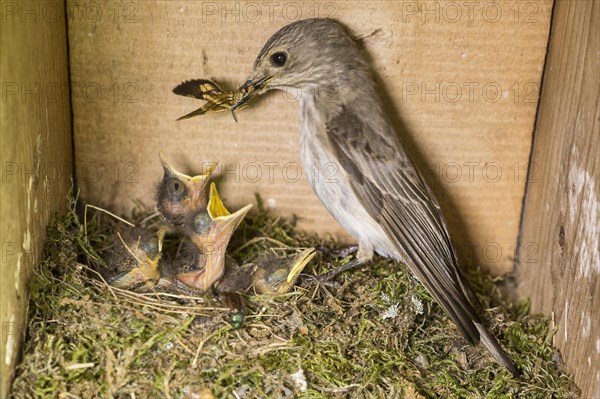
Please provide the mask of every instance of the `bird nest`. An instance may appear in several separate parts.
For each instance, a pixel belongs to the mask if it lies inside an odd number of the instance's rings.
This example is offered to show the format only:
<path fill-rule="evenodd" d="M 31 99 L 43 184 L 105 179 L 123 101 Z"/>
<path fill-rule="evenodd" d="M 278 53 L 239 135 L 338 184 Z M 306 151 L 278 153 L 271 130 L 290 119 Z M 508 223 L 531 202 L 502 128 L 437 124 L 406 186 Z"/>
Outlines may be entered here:
<path fill-rule="evenodd" d="M 200 296 L 154 291 L 137 293 L 107 285 L 94 268 L 114 226 L 115 220 L 97 212 L 84 226 L 77 215 L 75 198 L 70 198 L 68 215 L 54 218 L 48 227 L 44 259 L 31 277 L 29 315 L 23 356 L 13 386 L 13 397 L 58 397 L 62 398 L 119 397 L 210 398 L 214 397 L 253 398 L 261 397 L 376 398 L 446 397 L 451 398 L 578 398 L 578 389 L 563 368 L 561 357 L 552 346 L 554 330 L 552 322 L 542 315 L 529 315 L 527 302 L 513 304 L 503 299 L 497 286 L 501 281 L 471 269 L 470 278 L 485 310 L 483 317 L 523 374 L 518 379 L 496 364 L 484 348 L 469 346 L 424 288 L 401 266 L 377 257 L 370 265 L 337 277 L 334 285 L 323 285 L 311 277 L 347 262 L 350 258 L 335 258 L 329 254 L 340 246 L 334 241 L 296 231 L 295 221 L 271 216 L 257 196 L 258 210 L 243 221 L 230 242 L 229 253 L 240 265 L 270 251 L 280 254 L 296 247 L 321 247 L 316 259 L 306 267 L 292 292 L 281 295 L 246 296 L 247 316 L 241 328 L 231 326 L 229 309 L 210 294 Z M 138 203 L 131 219 L 139 223 L 150 213 Z"/>

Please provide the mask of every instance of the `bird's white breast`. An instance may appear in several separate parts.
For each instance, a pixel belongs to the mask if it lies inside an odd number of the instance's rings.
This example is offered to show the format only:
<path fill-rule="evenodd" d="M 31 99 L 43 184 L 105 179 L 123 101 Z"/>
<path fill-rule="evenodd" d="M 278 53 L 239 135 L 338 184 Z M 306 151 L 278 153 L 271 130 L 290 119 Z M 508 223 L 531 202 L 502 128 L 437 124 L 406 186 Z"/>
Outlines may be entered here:
<path fill-rule="evenodd" d="M 314 191 L 323 204 L 333 216 L 349 234 L 359 241 L 360 250 L 366 254 L 371 253 L 375 250 L 382 255 L 397 258 L 396 254 L 387 236 L 377 222 L 370 216 L 353 191 L 347 174 L 339 164 L 331 147 L 326 130 L 326 108 L 319 107 L 312 93 L 303 93 L 300 100 L 301 158 L 308 179 Z"/>

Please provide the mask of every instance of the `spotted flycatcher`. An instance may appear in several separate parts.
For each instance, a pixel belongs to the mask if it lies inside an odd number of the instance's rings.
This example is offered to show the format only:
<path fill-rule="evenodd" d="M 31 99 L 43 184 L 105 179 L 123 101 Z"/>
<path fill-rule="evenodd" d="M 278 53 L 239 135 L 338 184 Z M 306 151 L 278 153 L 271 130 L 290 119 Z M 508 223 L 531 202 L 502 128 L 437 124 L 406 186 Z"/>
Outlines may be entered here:
<path fill-rule="evenodd" d="M 306 171 L 317 169 L 321 172 L 310 180 L 313 189 L 323 204 L 334 217 L 358 242 L 357 258 L 351 266 L 368 261 L 375 253 L 405 263 L 449 315 L 470 343 L 481 342 L 499 362 L 514 374 L 518 373 L 514 364 L 483 325 L 476 311 L 477 302 L 465 275 L 459 266 L 443 214 L 435 197 L 402 144 L 384 108 L 374 80 L 364 56 L 346 30 L 338 22 L 328 19 L 309 19 L 293 23 L 282 28 L 268 40 L 256 58 L 251 75 L 241 88 L 241 96 L 231 110 L 243 105 L 254 96 L 273 89 L 285 90 L 300 95 L 301 158 Z M 339 168 L 333 180 L 318 178 L 326 175 L 332 164 Z"/>

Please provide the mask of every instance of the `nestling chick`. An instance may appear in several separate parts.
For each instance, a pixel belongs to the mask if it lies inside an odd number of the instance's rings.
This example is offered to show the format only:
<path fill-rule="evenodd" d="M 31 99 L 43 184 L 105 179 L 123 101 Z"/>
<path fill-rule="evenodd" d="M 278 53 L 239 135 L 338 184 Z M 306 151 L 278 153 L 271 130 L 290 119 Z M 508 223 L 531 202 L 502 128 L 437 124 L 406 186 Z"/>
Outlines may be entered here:
<path fill-rule="evenodd" d="M 189 294 L 202 294 L 206 291 L 197 289 L 188 286 L 179 281 L 176 276 L 183 274 L 200 273 L 204 271 L 206 262 L 206 256 L 200 252 L 196 246 L 187 237 L 183 237 L 175 254 L 171 255 L 165 255 L 161 258 L 159 263 L 160 279 L 156 286 L 174 292 L 183 292 Z"/>
<path fill-rule="evenodd" d="M 234 328 L 241 328 L 245 318 L 245 301 L 241 293 L 254 294 L 283 294 L 289 292 L 296 282 L 301 272 L 317 252 L 314 248 L 309 248 L 297 254 L 281 258 L 274 256 L 266 256 L 260 259 L 255 263 L 250 263 L 238 266 L 232 258 L 226 255 L 224 273 L 220 280 L 214 285 L 215 291 L 226 306 L 230 308 L 230 321 Z M 157 286 L 174 292 L 190 294 L 196 294 L 205 292 L 183 284 L 176 276 L 189 273 L 198 268 L 206 258 L 196 250 L 191 242 L 184 241 L 176 259 L 160 259 L 161 278 Z"/>
<path fill-rule="evenodd" d="M 220 279 L 224 272 L 227 247 L 232 235 L 253 205 L 249 204 L 232 214 L 225 207 L 220 198 L 215 184 L 211 182 L 208 204 L 205 211 L 199 211 L 195 216 L 191 224 L 183 226 L 184 233 L 200 252 L 201 258 L 205 265 L 204 270 L 178 274 L 176 279 L 190 287 L 204 292 Z"/>
<path fill-rule="evenodd" d="M 255 263 L 250 263 L 238 266 L 230 262 L 227 263 L 224 275 L 215 285 L 215 289 L 220 295 L 221 299 L 230 309 L 230 321 L 234 328 L 240 328 L 245 320 L 245 308 L 244 297 L 239 293 L 258 294 L 284 294 L 291 291 L 301 272 L 317 252 L 314 248 L 310 248 L 294 255 L 285 257 L 269 256 L 264 256 Z"/>
<path fill-rule="evenodd" d="M 224 270 L 226 249 L 230 239 L 233 233 L 253 205 L 250 204 L 232 214 L 226 209 L 221 200 L 215 185 L 212 182 L 207 202 L 205 193 L 206 185 L 212 169 L 205 174 L 191 177 L 180 173 L 167 163 L 161 154 L 165 174 L 159 186 L 157 196 L 158 208 L 165 220 L 175 226 L 194 244 L 196 253 L 187 246 L 185 257 L 178 260 L 186 263 L 187 271 L 178 273 L 173 278 L 179 282 L 196 291 L 205 292 L 222 276 Z"/>
<path fill-rule="evenodd" d="M 176 227 L 189 226 L 194 223 L 194 219 L 199 211 L 207 209 L 206 189 L 210 176 L 216 167 L 216 163 L 211 165 L 206 171 L 206 173 L 194 176 L 189 176 L 179 172 L 169 164 L 161 153 L 160 156 L 164 171 L 164 175 L 162 180 L 159 184 L 157 192 L 157 208 L 167 222 Z"/>
<path fill-rule="evenodd" d="M 292 288 L 297 280 L 301 272 L 310 261 L 315 256 L 316 252 L 314 248 L 309 248 L 297 254 L 285 257 L 278 257 L 273 255 L 264 257 L 255 263 L 250 263 L 234 268 L 227 267 L 224 275 L 215 287 L 218 292 L 242 292 L 258 294 L 283 294 L 289 292 Z"/>
<path fill-rule="evenodd" d="M 144 230 L 140 228 L 134 228 L 121 233 L 117 232 L 115 236 L 111 252 L 107 260 L 108 269 L 103 272 L 104 276 L 108 283 L 118 288 L 129 289 L 154 286 L 159 279 L 159 261 L 161 257 L 163 239 L 165 231 L 161 230 L 155 232 Z"/>
<path fill-rule="evenodd" d="M 301 272 L 316 254 L 315 248 L 308 248 L 297 254 L 285 257 L 278 257 L 274 255 L 264 256 L 255 262 L 246 263 L 240 266 L 229 256 L 225 256 L 225 262 L 224 272 L 221 278 L 214 286 L 216 292 L 222 294 L 228 292 L 236 292 L 252 294 L 283 294 L 289 292 L 295 284 Z M 206 257 L 197 251 L 191 242 L 185 241 L 175 259 L 161 259 L 160 264 L 161 279 L 160 286 L 174 290 L 182 290 L 188 293 L 204 293 L 182 284 L 176 279 L 177 275 L 189 273 L 203 269 Z"/>

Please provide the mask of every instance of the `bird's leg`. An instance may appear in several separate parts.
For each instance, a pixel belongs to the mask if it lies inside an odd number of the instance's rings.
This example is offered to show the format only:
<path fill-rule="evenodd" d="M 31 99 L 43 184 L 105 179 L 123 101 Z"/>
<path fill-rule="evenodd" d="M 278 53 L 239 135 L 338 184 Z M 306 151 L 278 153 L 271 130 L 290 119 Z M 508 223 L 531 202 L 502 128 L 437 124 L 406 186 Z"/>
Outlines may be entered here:
<path fill-rule="evenodd" d="M 345 258 L 350 255 L 355 254 L 358 250 L 358 244 L 354 244 L 343 248 L 336 249 L 332 249 L 324 245 L 320 245 L 315 248 L 323 254 L 329 257 L 336 258 Z"/>
<path fill-rule="evenodd" d="M 370 245 L 360 242 L 357 246 L 356 257 L 355 259 L 326 273 L 321 275 L 317 277 L 317 280 L 321 282 L 327 282 L 332 279 L 339 274 L 343 272 L 356 267 L 362 265 L 368 261 L 373 257 L 373 249 Z"/>
<path fill-rule="evenodd" d="M 322 283 L 329 281 L 338 275 L 350 269 L 363 265 L 367 261 L 356 258 L 355 259 L 324 274 L 317 276 L 317 280 Z"/>

